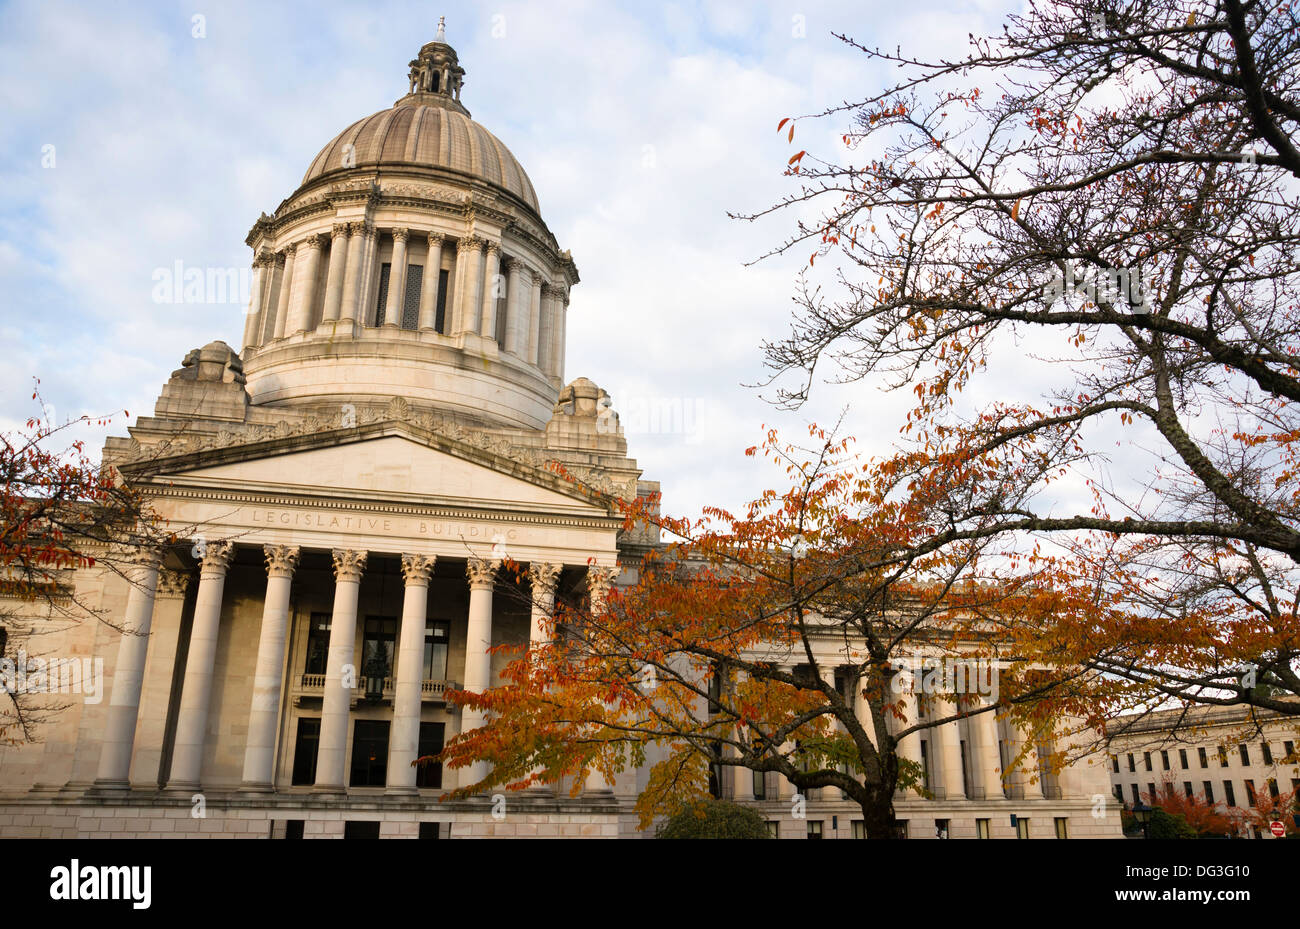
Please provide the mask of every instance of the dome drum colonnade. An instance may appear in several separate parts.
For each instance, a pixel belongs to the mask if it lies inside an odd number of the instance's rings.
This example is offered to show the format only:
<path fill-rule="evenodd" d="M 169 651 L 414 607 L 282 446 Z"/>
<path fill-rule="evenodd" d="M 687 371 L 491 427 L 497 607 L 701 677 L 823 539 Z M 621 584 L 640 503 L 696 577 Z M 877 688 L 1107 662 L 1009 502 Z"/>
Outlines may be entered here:
<path fill-rule="evenodd" d="M 340 383 L 357 399 L 392 393 L 394 366 L 402 370 L 410 398 L 527 428 L 544 427 L 563 381 L 568 291 L 580 279 L 570 254 L 560 249 L 540 216 L 535 192 L 521 165 L 499 140 L 471 118 L 459 99 L 462 70 L 451 47 L 438 40 L 423 47 L 411 69 L 427 76 L 390 108 L 352 124 L 319 152 L 297 191 L 270 216 L 262 215 L 246 238 L 255 253 L 253 293 L 245 322 L 242 354 L 252 403 L 338 402 Z M 426 77 L 446 73 L 456 76 L 451 82 Z"/>

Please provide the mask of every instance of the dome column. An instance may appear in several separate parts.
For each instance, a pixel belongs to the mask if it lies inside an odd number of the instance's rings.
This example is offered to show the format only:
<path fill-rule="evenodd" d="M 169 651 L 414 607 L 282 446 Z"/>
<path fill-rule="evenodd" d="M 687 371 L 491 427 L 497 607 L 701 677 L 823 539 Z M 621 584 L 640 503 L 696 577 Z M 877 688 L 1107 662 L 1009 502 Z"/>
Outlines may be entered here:
<path fill-rule="evenodd" d="M 322 241 L 322 235 L 310 235 L 299 244 L 299 249 L 306 251 L 295 261 L 295 277 L 291 301 L 291 306 L 286 334 L 290 335 L 308 330 L 311 326 L 311 316 L 315 300 L 318 271 Z"/>
<path fill-rule="evenodd" d="M 543 279 L 541 274 L 534 270 L 531 274 L 530 282 L 528 324 L 526 359 L 530 364 L 537 365 L 539 360 L 539 343 L 541 312 L 542 287 Z"/>
<path fill-rule="evenodd" d="M 497 324 L 496 310 L 499 297 L 500 265 L 500 243 L 488 241 L 485 246 L 486 256 L 483 274 L 480 335 L 485 339 L 495 341 Z"/>
<path fill-rule="evenodd" d="M 264 252 L 257 255 L 253 262 L 254 282 L 247 312 L 242 344 L 245 350 L 258 344 L 261 325 L 264 318 L 269 291 L 269 286 L 273 265 L 269 255 Z"/>
<path fill-rule="evenodd" d="M 478 334 L 479 330 L 479 312 L 482 300 L 484 255 L 483 250 L 485 241 L 475 236 L 468 236 L 460 240 L 458 247 L 458 264 L 461 268 L 458 278 L 457 297 L 457 317 L 455 335 L 467 332 Z"/>
<path fill-rule="evenodd" d="M 566 347 L 567 309 L 569 302 L 568 288 L 561 288 L 558 295 L 555 306 L 555 322 L 553 332 L 553 373 L 564 384 L 564 378 Z"/>
<path fill-rule="evenodd" d="M 322 322 L 337 321 L 340 317 L 344 293 L 344 277 L 350 228 L 348 223 L 337 223 L 333 225 L 325 294 Z"/>
<path fill-rule="evenodd" d="M 428 236 L 428 248 L 424 272 L 424 278 L 419 306 L 418 329 L 436 329 L 436 313 L 444 237 L 442 233 L 430 232 Z"/>
<path fill-rule="evenodd" d="M 399 227 L 392 230 L 394 244 L 390 268 L 389 285 L 383 323 L 401 326 L 404 307 L 407 266 L 407 242 L 409 234 L 409 229 Z"/>
<path fill-rule="evenodd" d="M 265 311 L 259 323 L 260 333 L 258 337 L 259 346 L 270 342 L 274 337 L 279 299 L 279 290 L 284 288 L 284 274 L 285 256 L 283 252 L 276 252 L 269 256 L 267 268 L 267 285 L 265 297 Z"/>
<path fill-rule="evenodd" d="M 531 280 L 528 270 L 519 259 L 509 259 L 509 272 L 507 296 L 507 317 L 504 349 L 509 353 L 521 358 L 526 357 L 529 326 L 528 311 L 530 298 L 529 287 L 525 282 Z"/>
<path fill-rule="evenodd" d="M 354 322 L 358 317 L 357 310 L 360 298 L 360 278 L 363 247 L 366 243 L 366 224 L 356 222 L 349 224 L 348 248 L 342 287 L 342 301 L 340 309 L 340 319 Z"/>
<path fill-rule="evenodd" d="M 544 374 L 550 377 L 558 376 L 555 364 L 556 350 L 556 325 L 559 289 L 550 283 L 545 283 L 541 286 L 538 355 L 538 363 Z"/>
<path fill-rule="evenodd" d="M 291 303 L 296 261 L 296 244 L 291 244 L 284 251 L 284 267 L 281 277 L 281 283 L 277 301 L 276 316 L 273 335 L 274 339 L 283 339 L 286 334 L 289 309 Z"/>

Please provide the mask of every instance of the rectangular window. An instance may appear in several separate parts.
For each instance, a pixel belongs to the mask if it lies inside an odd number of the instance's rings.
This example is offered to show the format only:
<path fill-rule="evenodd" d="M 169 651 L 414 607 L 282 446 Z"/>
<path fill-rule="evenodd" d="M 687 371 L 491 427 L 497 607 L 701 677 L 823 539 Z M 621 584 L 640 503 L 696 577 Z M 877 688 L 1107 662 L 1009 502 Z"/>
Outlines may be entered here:
<path fill-rule="evenodd" d="M 1234 786 L 1230 780 L 1223 781 L 1225 801 L 1226 805 L 1230 807 L 1236 807 Z"/>
<path fill-rule="evenodd" d="M 1138 784 L 1134 783 L 1131 786 L 1132 803 L 1135 805 L 1140 802 L 1140 793 Z"/>
<path fill-rule="evenodd" d="M 325 675 L 327 666 L 328 644 L 331 625 L 331 613 L 311 613 L 309 623 L 304 673 L 312 675 Z"/>
<path fill-rule="evenodd" d="M 1185 796 L 1190 799 L 1193 795 L 1194 791 L 1192 782 L 1186 781 L 1183 783 Z"/>
<path fill-rule="evenodd" d="M 1111 758 L 1113 773 L 1120 773 L 1120 768 L 1118 756 L 1112 754 Z"/>
<path fill-rule="evenodd" d="M 1229 762 L 1227 753 L 1226 746 L 1222 744 L 1218 746 L 1218 755 L 1220 767 L 1225 768 L 1229 766 Z"/>
<path fill-rule="evenodd" d="M 895 826 L 898 839 L 908 839 L 910 836 L 910 824 L 909 820 L 897 820 Z"/>
<path fill-rule="evenodd" d="M 1253 779 L 1245 779 L 1244 784 L 1246 794 L 1247 806 L 1254 807 L 1256 803 L 1256 792 Z"/>
<path fill-rule="evenodd" d="M 444 742 L 444 722 L 420 722 L 417 757 L 429 757 L 437 755 L 442 750 Z M 417 766 L 416 784 L 417 788 L 441 788 L 441 777 L 442 771 L 441 762 Z"/>
<path fill-rule="evenodd" d="M 1279 798 L 1279 787 L 1276 778 L 1268 778 L 1267 783 L 1270 797 L 1275 800 Z"/>
<path fill-rule="evenodd" d="M 391 617 L 367 617 L 365 621 L 361 657 L 360 676 L 365 677 L 379 676 L 387 678 L 392 676 L 397 624 L 396 619 Z M 381 669 L 383 674 L 377 674 Z"/>
<path fill-rule="evenodd" d="M 1206 802 L 1212 805 L 1215 803 L 1212 781 L 1203 781 L 1203 790 Z"/>
<path fill-rule="evenodd" d="M 378 840 L 380 833 L 380 821 L 344 821 L 344 839 L 365 839 Z"/>
<path fill-rule="evenodd" d="M 441 620 L 427 620 L 426 625 L 423 659 L 423 680 L 443 681 L 447 679 L 447 666 L 449 646 L 449 636 L 450 622 Z"/>
<path fill-rule="evenodd" d="M 1167 771 L 1170 770 L 1169 755 L 1167 750 L 1161 750 L 1161 757 L 1163 770 Z"/>
<path fill-rule="evenodd" d="M 439 333 L 446 334 L 446 323 L 445 319 L 447 296 L 449 281 L 449 270 L 440 270 L 438 277 L 438 292 L 436 306 L 435 328 Z"/>
<path fill-rule="evenodd" d="M 1152 763 L 1151 752 L 1147 751 L 1149 752 L 1144 752 L 1144 766 L 1145 770 L 1149 772 L 1152 771 Z"/>
<path fill-rule="evenodd" d="M 1201 769 L 1202 768 L 1207 768 L 1208 766 L 1207 751 L 1203 746 L 1198 749 L 1198 756 Z"/>
<path fill-rule="evenodd" d="M 977 839 L 990 839 L 990 820 L 986 818 L 976 819 L 977 835 Z"/>
<path fill-rule="evenodd" d="M 320 724 L 320 719 L 300 717 L 297 722 L 292 778 L 291 783 L 295 785 L 311 785 L 315 783 Z"/>
<path fill-rule="evenodd" d="M 1068 839 L 1068 817 L 1057 817 L 1054 819 L 1056 839 Z"/>
<path fill-rule="evenodd" d="M 362 786 L 381 787 L 385 786 L 390 722 L 386 720 L 367 720 L 357 719 L 354 724 L 354 730 L 352 750 L 350 786 Z"/>
<path fill-rule="evenodd" d="M 1030 819 L 1023 817 L 1017 817 L 1016 826 L 1018 839 L 1026 839 L 1030 838 Z"/>
<path fill-rule="evenodd" d="M 413 330 L 419 327 L 418 315 L 423 276 L 423 265 L 408 265 L 402 314 L 400 324 L 402 329 Z"/>
<path fill-rule="evenodd" d="M 1179 749 L 1180 767 L 1185 770 L 1189 768 L 1187 750 L 1185 749 Z"/>
<path fill-rule="evenodd" d="M 380 269 L 377 304 L 375 314 L 374 326 L 382 326 L 385 322 L 385 317 L 391 271 L 391 263 L 382 263 Z"/>
<path fill-rule="evenodd" d="M 1264 765 L 1269 765 L 1273 764 L 1273 760 L 1270 743 L 1266 742 L 1261 742 L 1261 751 Z"/>
<path fill-rule="evenodd" d="M 865 828 L 865 824 L 863 820 L 851 820 L 852 839 L 866 839 L 867 836 Z"/>
<path fill-rule="evenodd" d="M 950 822 L 948 819 L 935 819 L 935 832 L 936 838 L 945 839 L 949 838 Z"/>
<path fill-rule="evenodd" d="M 1242 766 L 1249 766 L 1250 764 L 1248 746 L 1243 743 L 1239 745 L 1239 750 Z"/>
<path fill-rule="evenodd" d="M 766 821 L 767 830 L 770 838 L 776 839 L 780 838 L 780 821 Z"/>
<path fill-rule="evenodd" d="M 421 822 L 419 825 L 418 839 L 440 839 L 440 823 L 436 822 Z"/>
<path fill-rule="evenodd" d="M 1150 802 L 1154 804 L 1157 798 L 1156 789 L 1154 783 L 1147 783 L 1147 794 Z"/>
<path fill-rule="evenodd" d="M 1295 753 L 1294 750 L 1294 743 L 1291 741 L 1284 741 L 1284 747 L 1285 757 L 1282 761 L 1287 762 L 1291 761 Z"/>
<path fill-rule="evenodd" d="M 1116 783 L 1113 787 L 1113 794 L 1119 803 L 1123 803 L 1124 801 L 1122 785 Z"/>
<path fill-rule="evenodd" d="M 756 771 L 752 771 L 752 777 L 754 798 L 757 800 L 765 800 L 767 797 L 766 784 L 766 772 Z"/>
<path fill-rule="evenodd" d="M 819 840 L 823 838 L 823 822 L 819 820 L 809 820 L 807 823 L 807 838 Z"/>
<path fill-rule="evenodd" d="M 920 739 L 920 759 L 923 770 L 923 787 L 928 793 L 931 789 L 931 782 L 928 743 L 928 739 Z"/>
<path fill-rule="evenodd" d="M 1127 756 L 1128 764 L 1128 768 L 1129 772 L 1136 772 L 1134 753 L 1128 753 Z"/>

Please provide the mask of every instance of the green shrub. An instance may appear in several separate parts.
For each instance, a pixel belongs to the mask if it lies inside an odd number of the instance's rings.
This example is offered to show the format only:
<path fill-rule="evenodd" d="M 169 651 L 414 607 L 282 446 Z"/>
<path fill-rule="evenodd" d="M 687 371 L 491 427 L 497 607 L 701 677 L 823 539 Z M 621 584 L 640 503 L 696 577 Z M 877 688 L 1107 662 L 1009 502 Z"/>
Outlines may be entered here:
<path fill-rule="evenodd" d="M 731 802 L 711 799 L 695 802 L 682 808 L 659 827 L 656 837 L 662 839 L 763 839 L 770 838 L 765 821 L 759 813 L 747 807 Z"/>

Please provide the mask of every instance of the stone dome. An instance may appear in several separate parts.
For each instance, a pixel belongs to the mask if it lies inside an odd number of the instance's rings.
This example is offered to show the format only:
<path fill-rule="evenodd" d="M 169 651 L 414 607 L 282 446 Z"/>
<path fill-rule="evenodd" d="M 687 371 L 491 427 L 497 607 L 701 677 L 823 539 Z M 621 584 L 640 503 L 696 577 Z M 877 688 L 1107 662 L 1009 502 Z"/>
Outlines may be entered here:
<path fill-rule="evenodd" d="M 540 213 L 534 187 L 517 159 L 500 140 L 461 109 L 448 106 L 449 98 L 419 91 L 408 95 L 391 107 L 352 123 L 321 149 L 303 179 L 303 186 L 333 172 L 389 166 L 416 167 L 448 172 L 488 182 L 519 198 L 535 212 Z"/>

